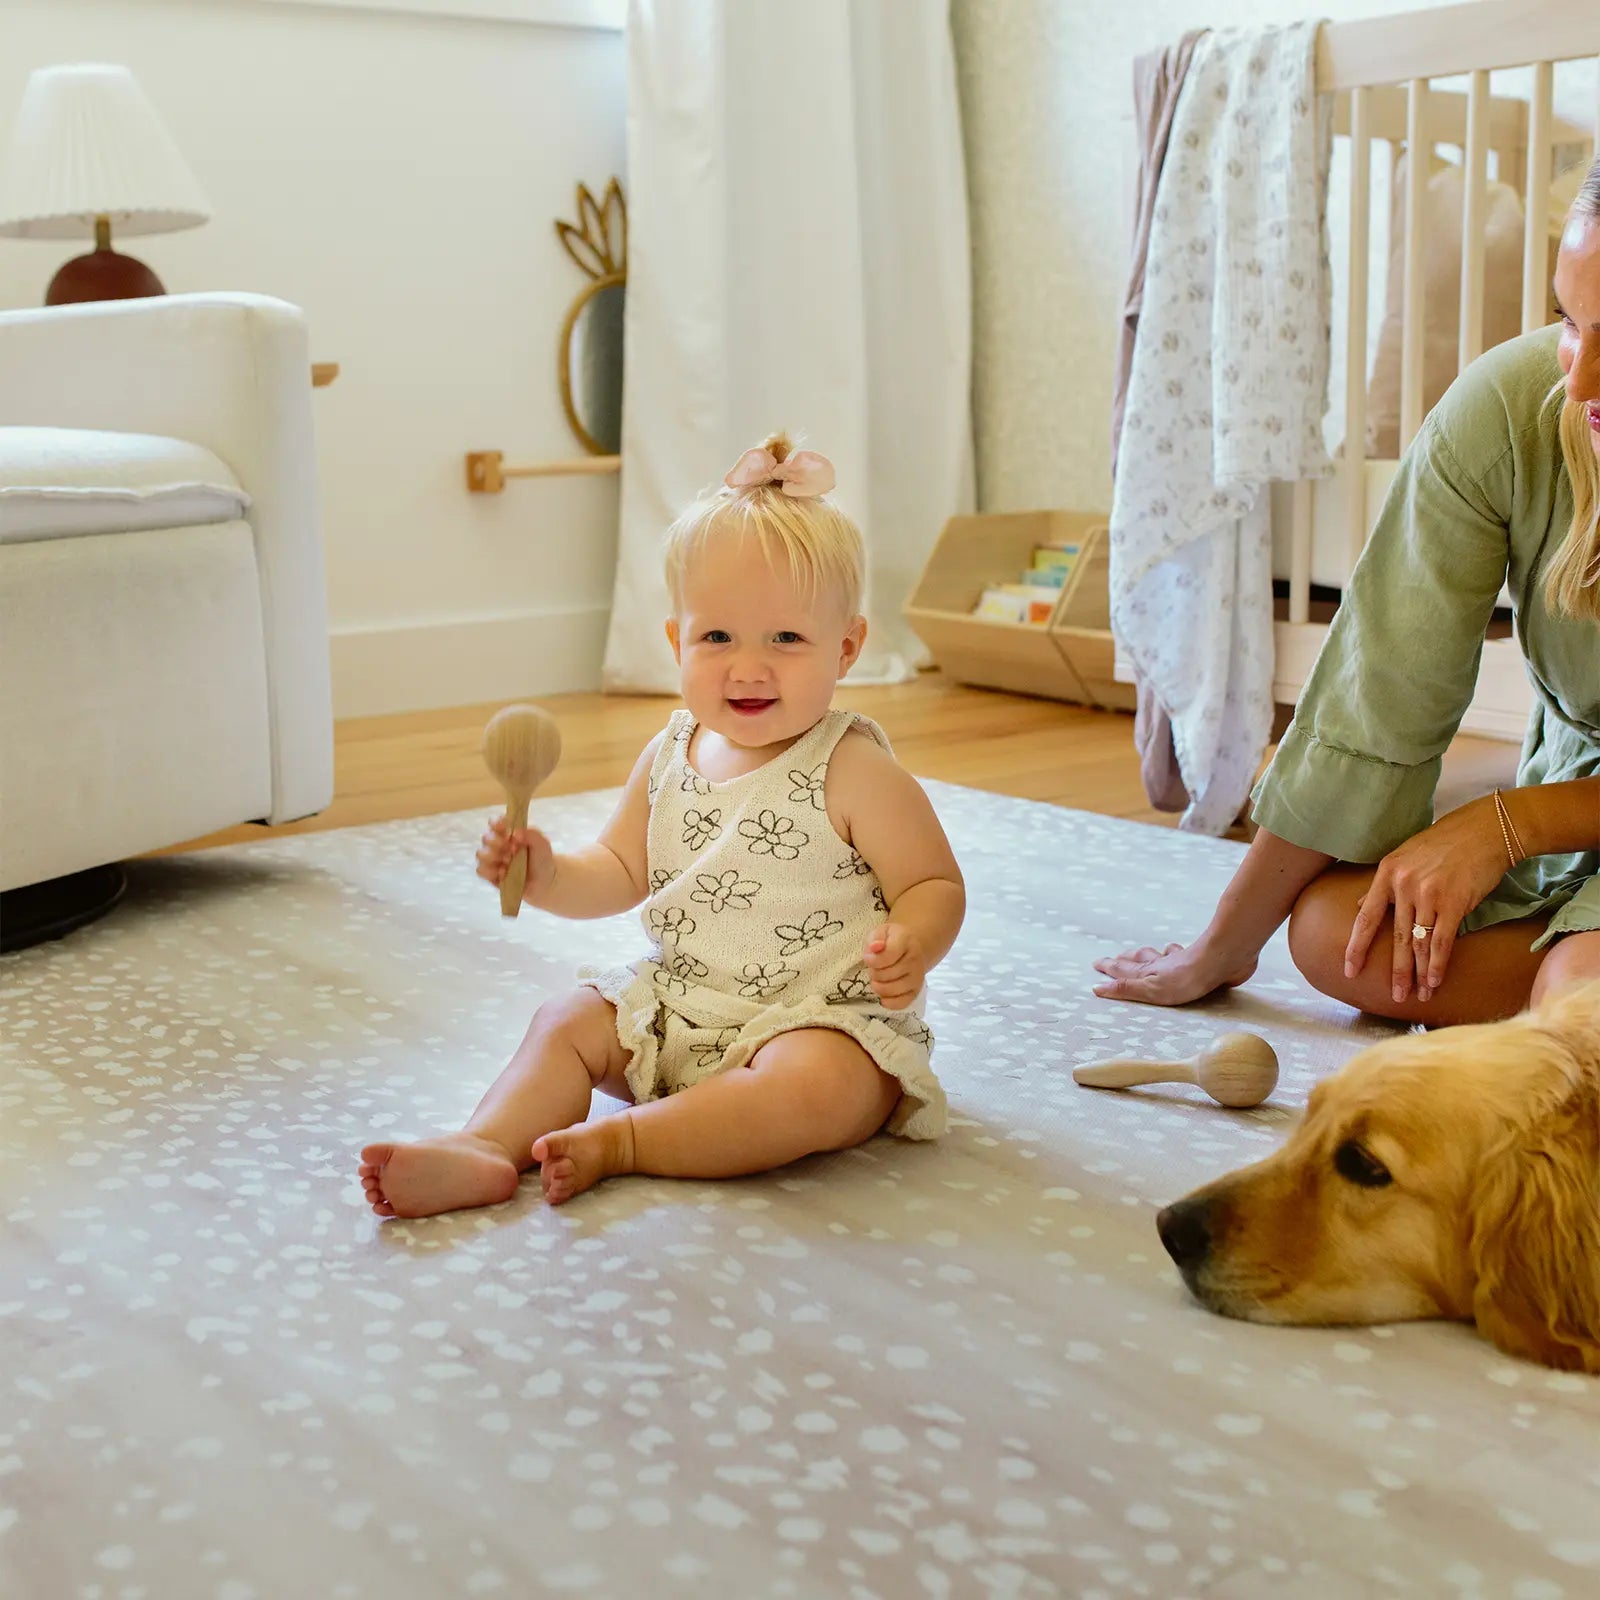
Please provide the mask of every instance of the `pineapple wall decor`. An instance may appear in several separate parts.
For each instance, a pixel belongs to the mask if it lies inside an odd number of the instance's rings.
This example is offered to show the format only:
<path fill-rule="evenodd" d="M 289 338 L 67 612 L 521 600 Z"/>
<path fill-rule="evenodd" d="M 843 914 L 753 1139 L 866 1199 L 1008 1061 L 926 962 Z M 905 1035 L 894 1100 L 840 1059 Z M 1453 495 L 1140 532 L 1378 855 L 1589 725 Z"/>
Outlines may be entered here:
<path fill-rule="evenodd" d="M 563 406 L 572 429 L 588 453 L 614 456 L 620 449 L 623 359 L 623 316 L 626 278 L 627 232 L 626 206 L 619 182 L 613 176 L 598 203 L 586 184 L 577 184 L 577 223 L 556 220 L 556 231 L 569 256 L 589 278 L 566 313 L 558 350 L 558 373 Z"/>

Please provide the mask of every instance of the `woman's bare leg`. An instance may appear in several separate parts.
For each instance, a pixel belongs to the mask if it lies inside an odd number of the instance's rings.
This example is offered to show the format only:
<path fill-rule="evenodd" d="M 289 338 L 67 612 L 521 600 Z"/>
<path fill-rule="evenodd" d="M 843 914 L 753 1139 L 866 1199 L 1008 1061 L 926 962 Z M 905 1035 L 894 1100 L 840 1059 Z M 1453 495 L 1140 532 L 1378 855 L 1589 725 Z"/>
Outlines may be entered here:
<path fill-rule="evenodd" d="M 534 1143 L 546 1199 L 557 1205 L 605 1177 L 627 1172 L 679 1177 L 720 1178 L 767 1171 L 816 1152 L 849 1148 L 879 1132 L 900 1098 L 899 1082 L 880 1070 L 857 1041 L 833 1029 L 807 1028 L 780 1035 L 759 1049 L 749 1064 L 618 1115 L 552 1132 Z"/>
<path fill-rule="evenodd" d="M 1531 1003 L 1536 1005 L 1548 995 L 1570 984 L 1600 979 L 1600 930 L 1566 934 L 1541 953 L 1543 958 L 1533 988 Z"/>
<path fill-rule="evenodd" d="M 1352 979 L 1344 975 L 1344 956 L 1355 915 L 1374 875 L 1372 867 L 1334 866 L 1322 873 L 1300 894 L 1289 921 L 1290 953 L 1303 976 L 1319 991 L 1374 1015 L 1433 1026 L 1496 1021 L 1516 1014 L 1527 1006 L 1543 963 L 1552 952 L 1528 949 L 1545 927 L 1542 919 L 1528 918 L 1494 925 L 1461 937 L 1455 945 L 1443 983 L 1428 1001 L 1418 1001 L 1414 992 L 1403 1002 L 1394 1001 L 1391 959 L 1393 924 L 1391 911 L 1374 937 L 1363 969 Z M 1571 935 L 1554 946 L 1558 951 L 1575 937 Z"/>
<path fill-rule="evenodd" d="M 361 1151 L 359 1172 L 366 1198 L 378 1216 L 420 1217 L 443 1211 L 505 1202 L 516 1191 L 521 1171 L 532 1164 L 531 1145 L 541 1134 L 584 1120 L 594 1088 L 620 1099 L 630 1098 L 624 1075 L 628 1055 L 617 1039 L 614 1005 L 586 986 L 544 1003 L 536 1012 L 519 1047 L 461 1131 L 403 1144 L 373 1143 Z"/>

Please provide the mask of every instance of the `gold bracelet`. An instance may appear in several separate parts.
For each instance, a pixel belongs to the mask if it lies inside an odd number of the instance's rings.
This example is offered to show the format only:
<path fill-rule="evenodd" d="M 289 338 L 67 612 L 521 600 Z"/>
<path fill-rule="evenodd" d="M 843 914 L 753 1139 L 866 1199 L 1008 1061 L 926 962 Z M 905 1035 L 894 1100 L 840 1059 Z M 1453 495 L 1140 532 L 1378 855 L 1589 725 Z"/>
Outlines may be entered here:
<path fill-rule="evenodd" d="M 1510 864 L 1512 868 L 1527 858 L 1527 853 L 1511 819 L 1500 790 L 1496 788 L 1493 793 L 1495 806 Z M 1516 848 L 1513 852 L 1513 841 Z"/>
<path fill-rule="evenodd" d="M 1508 807 L 1502 797 L 1500 810 L 1504 816 L 1519 858 L 1519 860 L 1526 860 L 1529 854 L 1521 840 L 1513 820 L 1510 815 Z"/>

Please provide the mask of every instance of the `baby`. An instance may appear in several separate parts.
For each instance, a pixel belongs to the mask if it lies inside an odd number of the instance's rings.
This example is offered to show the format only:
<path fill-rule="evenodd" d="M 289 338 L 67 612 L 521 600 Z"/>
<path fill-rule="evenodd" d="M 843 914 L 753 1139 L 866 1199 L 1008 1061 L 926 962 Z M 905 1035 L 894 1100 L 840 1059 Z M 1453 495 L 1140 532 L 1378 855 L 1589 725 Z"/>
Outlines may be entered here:
<path fill-rule="evenodd" d="M 945 1129 L 945 1097 L 930 1068 L 931 1034 L 921 1016 L 925 976 L 952 948 L 965 911 L 963 878 L 929 800 L 870 719 L 830 707 L 835 687 L 863 650 L 863 541 L 857 527 L 825 497 L 835 481 L 830 463 L 776 435 L 743 455 L 717 491 L 702 497 L 668 530 L 665 566 L 673 613 L 666 625 L 686 703 L 639 756 L 615 810 L 593 845 L 559 854 L 541 832 L 492 821 L 477 852 L 477 874 L 498 887 L 516 851 L 528 851 L 524 902 L 568 919 L 606 917 L 640 905 L 652 953 L 628 968 L 580 972 L 580 986 L 540 1006 L 517 1050 L 462 1130 L 409 1144 L 371 1144 L 361 1152 L 360 1181 L 377 1215 L 411 1217 L 508 1200 L 525 1168 L 538 1163 L 545 1200 L 558 1205 L 615 1173 L 714 1178 L 771 1170 L 811 1153 L 854 1147 L 880 1131 L 931 1139 Z M 629 1104 L 621 1113 L 586 1121 L 594 1088 Z"/>

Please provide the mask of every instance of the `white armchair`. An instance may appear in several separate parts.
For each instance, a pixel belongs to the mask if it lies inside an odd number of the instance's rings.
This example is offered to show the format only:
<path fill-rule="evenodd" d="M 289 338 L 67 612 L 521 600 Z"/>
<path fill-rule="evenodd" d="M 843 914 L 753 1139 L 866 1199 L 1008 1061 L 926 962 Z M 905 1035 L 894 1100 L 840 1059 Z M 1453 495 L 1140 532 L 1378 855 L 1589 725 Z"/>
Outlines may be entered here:
<path fill-rule="evenodd" d="M 316 487 L 309 357 L 304 321 L 296 307 L 257 295 L 207 293 L 0 314 L 0 891 L 1 948 L 26 942 L 19 925 L 39 886 L 245 821 L 281 822 L 320 811 L 333 796 L 332 728 L 324 570 Z"/>

